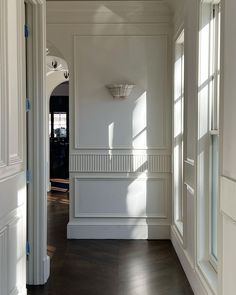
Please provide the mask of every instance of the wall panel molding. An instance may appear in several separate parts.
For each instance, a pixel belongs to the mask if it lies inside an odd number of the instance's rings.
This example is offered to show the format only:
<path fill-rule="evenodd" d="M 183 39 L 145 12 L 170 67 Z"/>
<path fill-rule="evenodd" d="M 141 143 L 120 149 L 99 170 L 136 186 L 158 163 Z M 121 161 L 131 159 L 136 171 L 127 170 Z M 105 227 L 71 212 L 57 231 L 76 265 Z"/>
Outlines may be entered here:
<path fill-rule="evenodd" d="M 166 154 L 164 155 L 145 155 L 117 154 L 113 155 L 95 154 L 70 154 L 70 172 L 72 173 L 76 172 L 80 173 L 85 172 L 91 172 L 114 173 L 118 172 L 123 173 L 140 173 L 144 172 L 155 173 L 171 173 L 171 155 Z"/>
<path fill-rule="evenodd" d="M 22 27 L 18 25 L 16 31 L 13 26 L 9 26 L 7 17 L 10 4 L 7 0 L 0 0 L 0 7 L 0 72 L 0 123 L 1 127 L 0 134 L 0 179 L 3 179 L 20 172 L 24 170 L 24 130 L 23 126 L 25 121 L 24 116 L 24 99 L 25 95 L 24 78 L 25 74 L 24 69 L 24 37 Z M 18 23 L 24 23 L 23 8 L 24 3 L 21 1 L 17 1 L 15 7 L 11 12 L 15 15 Z M 16 40 L 11 39 L 16 34 Z"/>
<path fill-rule="evenodd" d="M 74 62 L 76 66 L 74 66 L 74 80 L 78 82 L 81 78 L 81 66 L 79 65 L 80 61 L 84 59 L 84 57 L 79 56 L 79 50 L 84 42 L 100 42 L 104 39 L 105 40 L 109 37 L 110 41 L 112 40 L 129 40 L 129 43 L 133 38 L 134 42 L 138 40 L 147 46 L 149 38 L 150 41 L 157 40 L 159 41 L 163 50 L 162 55 L 163 53 L 162 60 L 168 65 L 170 54 L 168 47 L 170 43 L 169 32 L 164 33 L 157 33 L 152 35 L 126 34 L 122 33 L 117 35 L 115 33 L 99 34 L 74 34 L 73 38 L 74 58 Z M 157 136 L 159 142 L 155 143 L 144 144 L 141 146 L 135 148 L 140 149 L 161 149 L 166 150 L 170 148 L 170 131 L 171 129 L 170 124 L 169 99 L 171 95 L 169 92 L 168 87 L 170 79 L 168 68 L 161 73 L 163 83 L 162 81 L 163 92 L 161 96 L 157 99 L 160 106 L 162 104 L 163 112 L 159 113 L 157 112 L 156 116 L 163 116 L 160 125 L 163 133 Z M 79 128 L 82 128 L 83 123 L 80 118 L 82 117 L 80 113 L 81 109 L 80 107 L 82 94 L 80 93 L 83 91 L 78 89 L 78 85 L 75 83 L 73 90 L 74 102 L 73 102 L 75 110 L 73 121 L 74 127 L 73 144 L 75 150 L 85 149 L 98 149 L 102 150 L 110 148 L 107 142 L 107 146 L 92 142 L 88 143 L 84 143 L 82 139 L 83 139 Z M 133 142 L 129 143 L 124 143 L 124 145 L 117 144 L 113 146 L 114 149 L 127 150 L 133 148 Z M 157 77 L 156 83 L 161 79 Z M 157 135 L 153 133 L 152 136 L 153 138 Z M 104 88 L 106 82 L 102 83 Z M 157 51 L 160 50 L 159 46 Z"/>
<path fill-rule="evenodd" d="M 7 71 L 8 75 L 8 98 L 9 102 L 8 107 L 8 165 L 16 165 L 24 162 L 24 158 L 24 132 L 25 128 L 23 128 L 25 120 L 23 115 L 24 115 L 25 88 L 24 84 L 25 76 L 25 54 L 24 33 L 21 27 L 17 26 L 16 32 L 9 27 L 8 36 L 8 47 L 7 49 L 9 53 L 8 58 L 8 67 Z M 15 9 L 11 12 L 16 15 L 17 23 L 19 24 L 24 23 L 23 7 L 24 3 L 21 1 L 17 1 Z M 13 42 L 9 36 L 13 35 L 16 34 L 16 41 Z M 11 86 L 14 80 L 14 87 Z M 14 44 L 16 46 L 14 49 Z"/>
<path fill-rule="evenodd" d="M 104 178 L 84 178 L 74 177 L 75 207 L 75 218 L 118 218 L 122 219 L 139 218 L 145 218 L 168 219 L 169 216 L 168 203 L 170 192 L 170 178 L 147 178 L 143 177 L 139 178 L 127 177 L 114 178 L 110 177 Z M 134 207 L 129 211 L 128 199 L 136 200 L 136 204 L 141 202 L 145 207 L 145 212 L 140 212 L 140 210 L 135 210 Z M 94 202 L 99 202 L 100 213 L 96 207 L 96 212 L 93 212 Z M 94 184 L 96 187 L 96 194 L 93 188 L 88 194 L 88 192 Z M 111 209 L 111 205 L 115 202 L 114 209 Z M 134 185 L 136 192 L 132 190 L 132 185 Z M 123 203 L 122 208 L 118 209 L 121 203 Z M 90 200 L 93 195 L 94 201 Z M 117 190 L 117 195 L 113 190 Z M 144 205 L 142 200 L 146 200 Z M 149 213 L 155 209 L 155 212 Z M 110 205 L 108 201 L 112 201 Z M 117 212 L 112 212 L 114 210 Z"/>
<path fill-rule="evenodd" d="M 26 223 L 25 206 L 24 204 L 8 213 L 6 216 L 0 218 L 0 294 L 25 294 L 25 288 L 24 284 L 25 280 L 25 265 L 26 261 L 25 254 L 25 227 Z"/>

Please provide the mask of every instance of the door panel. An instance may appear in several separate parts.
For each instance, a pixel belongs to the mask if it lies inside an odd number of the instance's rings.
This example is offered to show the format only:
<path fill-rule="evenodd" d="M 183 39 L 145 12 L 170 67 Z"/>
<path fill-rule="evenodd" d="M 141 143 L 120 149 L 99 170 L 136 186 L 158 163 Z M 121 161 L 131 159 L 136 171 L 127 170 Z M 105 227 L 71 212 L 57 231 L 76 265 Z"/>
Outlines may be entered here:
<path fill-rule="evenodd" d="M 0 229 L 0 295 L 17 294 L 26 294 L 26 281 L 25 277 L 26 271 L 26 194 L 25 149 L 25 114 L 24 110 L 25 92 L 25 69 L 24 22 L 24 0 L 0 0 L 0 125 Z"/>

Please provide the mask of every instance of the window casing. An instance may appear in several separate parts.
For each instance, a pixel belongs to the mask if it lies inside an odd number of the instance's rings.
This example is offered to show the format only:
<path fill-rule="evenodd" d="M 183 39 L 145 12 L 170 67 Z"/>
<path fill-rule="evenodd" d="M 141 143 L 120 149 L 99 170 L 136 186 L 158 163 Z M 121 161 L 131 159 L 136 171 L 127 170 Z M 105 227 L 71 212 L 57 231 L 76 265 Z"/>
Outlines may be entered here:
<path fill-rule="evenodd" d="M 184 135 L 184 31 L 182 31 L 175 43 L 175 53 L 174 76 L 174 104 L 173 108 L 174 122 L 173 131 L 174 129 L 174 222 L 179 232 L 183 237 L 183 172 L 183 165 L 184 155 L 183 157 Z"/>
<path fill-rule="evenodd" d="M 211 24 L 210 28 L 211 36 L 211 69 L 212 85 L 210 95 L 210 128 L 209 132 L 210 138 L 210 183 L 210 191 L 209 230 L 210 234 L 209 241 L 209 257 L 210 261 L 215 268 L 217 264 L 218 253 L 217 244 L 218 220 L 218 213 L 219 191 L 219 112 L 220 90 L 220 37 L 221 15 L 220 3 L 216 4 L 211 4 Z"/>
<path fill-rule="evenodd" d="M 200 8 L 199 46 L 199 66 L 198 109 L 198 206 L 197 210 L 198 222 L 198 261 L 208 261 L 215 271 L 217 269 L 217 264 L 218 250 L 217 243 L 218 223 L 219 183 L 219 118 L 220 84 L 220 32 L 221 22 L 220 1 L 202 1 Z"/>

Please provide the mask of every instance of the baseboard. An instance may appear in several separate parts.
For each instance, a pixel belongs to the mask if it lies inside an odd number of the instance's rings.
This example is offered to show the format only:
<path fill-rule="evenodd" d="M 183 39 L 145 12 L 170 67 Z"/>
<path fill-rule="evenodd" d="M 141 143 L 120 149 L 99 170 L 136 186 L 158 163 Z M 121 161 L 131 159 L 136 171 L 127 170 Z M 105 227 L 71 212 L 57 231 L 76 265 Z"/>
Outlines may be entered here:
<path fill-rule="evenodd" d="M 44 285 L 47 281 L 50 275 L 50 257 L 48 256 L 46 256 L 43 261 L 43 269 L 44 273 L 43 274 L 43 283 Z"/>
<path fill-rule="evenodd" d="M 170 239 L 170 225 L 166 224 L 161 224 L 156 221 L 145 220 L 135 219 L 122 218 L 121 220 L 115 220 L 111 218 L 105 218 L 107 219 L 102 221 L 94 220 L 87 220 L 85 221 L 80 219 L 76 220 L 70 221 L 67 226 L 67 235 L 68 239 Z"/>
<path fill-rule="evenodd" d="M 207 295 L 209 294 L 205 288 L 202 282 L 194 268 L 190 262 L 179 240 L 176 232 L 174 226 L 172 226 L 171 229 L 171 240 L 179 259 L 187 277 L 195 295 Z"/>

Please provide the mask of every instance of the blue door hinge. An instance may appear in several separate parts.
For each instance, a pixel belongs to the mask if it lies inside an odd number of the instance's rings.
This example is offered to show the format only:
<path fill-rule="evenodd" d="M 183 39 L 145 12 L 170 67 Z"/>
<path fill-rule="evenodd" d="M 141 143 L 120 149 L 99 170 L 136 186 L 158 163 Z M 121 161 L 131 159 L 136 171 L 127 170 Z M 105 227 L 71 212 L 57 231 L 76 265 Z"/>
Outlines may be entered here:
<path fill-rule="evenodd" d="M 28 38 L 29 36 L 29 28 L 26 24 L 24 27 L 24 32 L 25 38 Z"/>
<path fill-rule="evenodd" d="M 29 256 L 31 252 L 31 249 L 29 241 L 27 241 L 26 244 L 26 255 Z"/>
<path fill-rule="evenodd" d="M 26 98 L 26 112 L 29 112 L 31 109 L 31 102 L 29 98 Z"/>
<path fill-rule="evenodd" d="M 26 173 L 26 180 L 27 184 L 31 183 L 32 181 L 32 172 L 29 170 L 27 170 Z"/>

